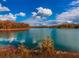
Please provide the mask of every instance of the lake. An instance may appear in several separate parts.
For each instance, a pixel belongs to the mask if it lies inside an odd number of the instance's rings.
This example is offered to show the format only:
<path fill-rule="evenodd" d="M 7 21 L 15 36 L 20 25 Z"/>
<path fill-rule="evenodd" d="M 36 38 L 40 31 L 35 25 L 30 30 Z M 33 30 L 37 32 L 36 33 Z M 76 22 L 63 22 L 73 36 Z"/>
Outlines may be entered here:
<path fill-rule="evenodd" d="M 0 46 L 5 46 L 12 45 L 17 47 L 20 43 L 24 43 L 26 47 L 27 46 L 29 48 L 34 48 L 38 47 L 41 42 L 47 37 L 49 36 L 54 42 L 55 44 L 55 48 L 62 50 L 71 51 L 79 51 L 79 29 L 61 29 L 47 28 L 34 28 L 24 31 L 10 32 L 0 32 Z"/>

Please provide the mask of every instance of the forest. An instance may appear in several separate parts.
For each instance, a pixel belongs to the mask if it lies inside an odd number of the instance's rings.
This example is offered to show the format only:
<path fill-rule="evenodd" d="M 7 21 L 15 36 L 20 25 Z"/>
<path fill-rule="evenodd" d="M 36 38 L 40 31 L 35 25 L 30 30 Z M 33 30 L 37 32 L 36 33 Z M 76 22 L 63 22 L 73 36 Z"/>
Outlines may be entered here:
<path fill-rule="evenodd" d="M 25 28 L 29 26 L 30 25 L 22 23 L 11 21 L 7 21 L 9 20 L 5 21 L 1 21 L 0 19 L 0 29 L 10 29 L 21 28 Z"/>

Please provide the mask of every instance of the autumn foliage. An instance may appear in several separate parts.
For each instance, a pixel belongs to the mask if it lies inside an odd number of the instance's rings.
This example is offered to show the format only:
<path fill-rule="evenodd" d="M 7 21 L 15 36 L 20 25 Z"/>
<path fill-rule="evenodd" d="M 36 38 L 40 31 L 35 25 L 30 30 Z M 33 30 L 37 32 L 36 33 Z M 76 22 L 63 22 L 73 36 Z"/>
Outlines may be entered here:
<path fill-rule="evenodd" d="M 79 24 L 62 24 L 60 25 L 55 26 L 58 28 L 79 28 Z"/>
<path fill-rule="evenodd" d="M 10 29 L 21 28 L 25 28 L 29 26 L 28 24 L 20 23 L 15 22 L 11 21 L 6 20 L 8 21 L 1 21 L 0 19 L 0 29 Z"/>
<path fill-rule="evenodd" d="M 58 58 L 63 57 L 79 57 L 79 52 L 73 52 L 61 51 L 55 50 L 54 46 L 54 42 L 52 42 L 52 40 L 48 37 L 41 43 L 41 47 L 40 45 L 39 50 L 38 48 L 34 49 L 30 49 L 26 47 L 23 43 L 18 46 L 17 48 L 13 46 L 4 47 L 0 47 L 0 59 L 1 57 L 4 58 L 36 58 L 36 57 L 40 58 L 44 58 L 48 57 L 46 58 L 50 57 L 48 58 L 53 57 L 60 57 Z"/>

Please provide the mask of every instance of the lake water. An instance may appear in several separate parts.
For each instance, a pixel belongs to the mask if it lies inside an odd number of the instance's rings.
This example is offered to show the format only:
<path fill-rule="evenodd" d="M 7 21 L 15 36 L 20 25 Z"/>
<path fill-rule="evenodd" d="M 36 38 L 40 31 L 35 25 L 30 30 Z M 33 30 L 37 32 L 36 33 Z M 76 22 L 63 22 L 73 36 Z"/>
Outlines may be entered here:
<path fill-rule="evenodd" d="M 29 48 L 35 48 L 39 46 L 39 45 L 42 41 L 43 40 L 47 37 L 49 36 L 53 41 L 54 39 L 55 44 L 55 48 L 62 50 L 73 51 L 79 51 L 79 29 L 61 29 L 47 28 L 33 28 L 25 31 L 11 32 L 0 32 L 0 46 L 2 46 L 13 45 L 17 47 L 19 44 L 19 43 L 23 43 L 22 42 Z"/>

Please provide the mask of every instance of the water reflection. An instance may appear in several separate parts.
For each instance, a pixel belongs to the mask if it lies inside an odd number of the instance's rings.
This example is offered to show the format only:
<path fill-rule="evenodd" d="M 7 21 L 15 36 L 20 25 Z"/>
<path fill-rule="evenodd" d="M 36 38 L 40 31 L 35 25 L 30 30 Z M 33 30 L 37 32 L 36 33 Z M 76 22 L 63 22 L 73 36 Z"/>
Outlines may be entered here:
<path fill-rule="evenodd" d="M 17 47 L 19 43 L 24 43 L 27 47 L 31 48 L 36 47 L 38 47 L 38 45 L 42 40 L 48 36 L 49 36 L 50 38 L 52 29 L 46 28 L 48 29 L 44 28 L 41 28 L 43 29 L 37 28 L 38 29 L 32 28 L 34 29 L 30 29 L 25 31 L 11 32 L 0 32 L 0 46 L 5 45 L 13 45 Z"/>
<path fill-rule="evenodd" d="M 79 51 L 79 29 L 56 29 L 56 33 L 54 34 L 57 35 L 52 37 L 55 37 L 55 43 L 56 47 L 62 50 L 75 51 Z M 53 31 L 52 35 L 54 33 Z"/>
<path fill-rule="evenodd" d="M 24 31 L 10 32 L 0 32 L 0 46 L 2 46 L 13 45 L 17 47 L 19 44 L 20 43 L 24 43 L 25 45 L 26 46 L 30 48 L 33 48 L 38 47 L 43 40 L 44 39 L 49 36 L 50 37 L 51 37 L 53 41 L 54 39 L 55 45 L 55 47 L 60 49 L 63 50 L 75 51 L 79 51 L 79 44 L 78 46 L 79 42 L 79 29 L 60 29 L 46 28 L 34 28 Z"/>
<path fill-rule="evenodd" d="M 29 34 L 29 33 L 28 29 L 27 31 L 23 31 L 15 32 L 0 32 L 0 43 L 1 47 L 2 45 L 16 45 L 17 47 L 18 43 L 26 42 L 26 44 L 29 39 L 29 44 L 32 40 Z M 5 44 L 5 43 L 6 43 L 7 44 Z"/>

